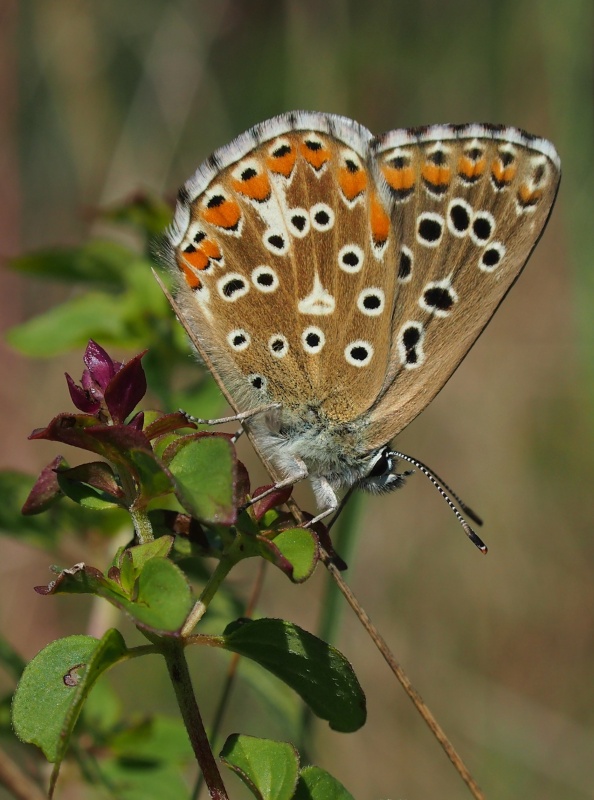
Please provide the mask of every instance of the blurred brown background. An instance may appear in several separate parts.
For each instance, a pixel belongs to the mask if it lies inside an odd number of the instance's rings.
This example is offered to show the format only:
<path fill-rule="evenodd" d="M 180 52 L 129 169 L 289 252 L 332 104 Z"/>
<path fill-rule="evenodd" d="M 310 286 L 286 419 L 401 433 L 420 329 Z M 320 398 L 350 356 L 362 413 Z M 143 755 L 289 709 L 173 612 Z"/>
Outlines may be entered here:
<path fill-rule="evenodd" d="M 89 211 L 143 188 L 170 196 L 208 154 L 259 120 L 296 107 L 350 115 L 377 133 L 390 128 L 438 122 L 490 121 L 516 125 L 553 140 L 561 154 L 564 176 L 556 209 L 530 264 L 482 338 L 440 396 L 398 440 L 397 447 L 428 462 L 484 516 L 489 555 L 481 558 L 427 482 L 416 475 L 401 493 L 366 501 L 360 538 L 346 577 L 491 799 L 583 800 L 594 797 L 594 590 L 593 469 L 594 315 L 593 69 L 594 5 L 586 0 L 559 3 L 534 0 L 430 0 L 385 2 L 290 0 L 125 0 L 3 0 L 0 12 L 0 223 L 2 256 L 53 244 L 82 242 L 93 233 Z M 317 726 L 313 760 L 336 775 L 358 799 L 466 798 L 465 788 L 350 613 L 346 613 L 337 644 L 352 661 L 369 699 L 369 723 L 348 737 Z M 62 371 L 81 375 L 81 354 L 34 363 L 1 345 L 1 466 L 36 472 L 56 453 L 55 446 L 26 442 L 29 431 L 68 406 Z M 2 632 L 28 659 L 55 636 L 86 631 L 88 622 L 67 598 L 39 598 L 30 587 L 48 581 L 48 555 L 1 539 Z M 315 629 L 326 575 L 321 567 L 313 580 L 298 588 L 270 572 L 261 611 Z M 63 298 L 63 288 L 0 273 L 2 328 L 33 316 Z M 226 730 L 274 736 L 255 702 L 245 702 L 241 721 L 233 708 Z M 156 663 L 150 698 L 143 697 L 141 680 L 135 700 L 150 712 L 160 691 L 169 702 L 163 671 Z M 237 580 L 248 588 L 255 567 L 248 563 Z"/>

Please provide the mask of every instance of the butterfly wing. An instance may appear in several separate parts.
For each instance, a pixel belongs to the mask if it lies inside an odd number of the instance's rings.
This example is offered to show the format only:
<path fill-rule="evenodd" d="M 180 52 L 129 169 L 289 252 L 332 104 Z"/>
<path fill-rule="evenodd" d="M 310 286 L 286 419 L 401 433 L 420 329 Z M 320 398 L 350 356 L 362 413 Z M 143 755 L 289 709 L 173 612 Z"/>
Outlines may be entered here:
<path fill-rule="evenodd" d="M 468 126 L 438 126 L 417 131 L 393 131 L 371 142 L 377 182 L 389 212 L 397 252 L 394 266 L 397 276 L 391 331 L 392 344 L 385 382 L 369 413 L 368 443 L 371 450 L 388 442 L 421 412 L 445 384 L 480 334 L 521 271 L 545 227 L 555 199 L 560 178 L 560 161 L 552 145 L 516 129 L 472 125 Z"/>
<path fill-rule="evenodd" d="M 185 321 L 198 338 L 239 409 L 244 410 L 277 401 L 303 414 L 321 409 L 326 419 L 349 422 L 364 413 L 383 386 L 391 348 L 391 315 L 397 283 L 395 270 L 388 268 L 396 256 L 389 235 L 390 221 L 370 171 L 369 152 L 370 133 L 353 121 L 331 115 L 297 112 L 264 122 L 214 154 L 183 188 L 169 238 L 170 256 L 181 274 L 180 295 Z"/>

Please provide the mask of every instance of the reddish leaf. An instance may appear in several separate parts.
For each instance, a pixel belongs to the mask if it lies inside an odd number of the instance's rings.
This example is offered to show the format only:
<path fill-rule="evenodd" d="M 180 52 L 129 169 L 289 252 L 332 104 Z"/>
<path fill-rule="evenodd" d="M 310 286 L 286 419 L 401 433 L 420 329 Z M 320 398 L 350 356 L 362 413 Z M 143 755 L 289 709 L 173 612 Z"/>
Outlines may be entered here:
<path fill-rule="evenodd" d="M 113 421 L 122 424 L 145 394 L 147 389 L 146 375 L 141 364 L 141 359 L 145 355 L 146 350 L 124 364 L 113 376 L 105 388 L 104 396 L 106 405 Z"/>
<path fill-rule="evenodd" d="M 287 502 L 292 493 L 293 487 L 288 486 L 280 489 L 276 489 L 261 500 L 254 502 L 252 507 L 256 519 L 260 521 L 265 514 L 271 509 L 282 505 Z M 274 484 L 258 487 L 253 493 L 252 498 L 256 498 L 261 494 L 268 490 L 273 488 Z"/>
<path fill-rule="evenodd" d="M 67 463 L 63 457 L 59 455 L 45 467 L 44 467 L 29 494 L 22 508 L 22 515 L 32 515 L 40 513 L 44 511 L 54 502 L 61 497 L 63 497 L 63 493 L 58 484 L 56 470 L 60 467 L 67 467 Z"/>

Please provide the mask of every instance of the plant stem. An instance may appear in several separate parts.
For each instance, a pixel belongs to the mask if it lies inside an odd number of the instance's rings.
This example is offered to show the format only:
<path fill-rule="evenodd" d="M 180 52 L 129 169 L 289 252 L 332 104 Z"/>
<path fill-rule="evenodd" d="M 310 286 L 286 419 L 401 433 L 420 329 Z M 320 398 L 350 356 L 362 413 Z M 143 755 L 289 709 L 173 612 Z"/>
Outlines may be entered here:
<path fill-rule="evenodd" d="M 147 513 L 145 509 L 130 509 L 130 513 L 133 521 L 135 531 L 139 544 L 144 544 L 154 540 L 154 536 L 151 524 Z"/>
<path fill-rule="evenodd" d="M 164 642 L 163 654 L 165 658 L 176 697 L 191 744 L 200 768 L 209 791 L 209 795 L 212 800 L 228 800 L 228 796 L 208 740 L 192 685 L 183 645 L 179 640 Z"/>

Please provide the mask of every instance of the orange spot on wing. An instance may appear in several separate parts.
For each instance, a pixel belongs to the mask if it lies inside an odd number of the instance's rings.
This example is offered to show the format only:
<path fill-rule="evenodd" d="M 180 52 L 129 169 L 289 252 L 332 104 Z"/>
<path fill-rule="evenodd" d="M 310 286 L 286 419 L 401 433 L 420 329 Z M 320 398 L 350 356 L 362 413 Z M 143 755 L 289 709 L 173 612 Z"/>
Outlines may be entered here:
<path fill-rule="evenodd" d="M 538 202 L 542 195 L 542 191 L 538 189 L 534 190 L 525 184 L 522 184 L 518 192 L 518 199 L 523 206 L 529 206 L 534 205 Z"/>
<path fill-rule="evenodd" d="M 398 168 L 385 164 L 382 167 L 383 174 L 389 186 L 396 191 L 406 191 L 412 189 L 415 183 L 415 176 L 413 168 L 409 166 Z"/>
<path fill-rule="evenodd" d="M 376 245 L 381 245 L 387 241 L 390 228 L 390 219 L 377 195 L 373 194 L 371 198 L 370 211 L 370 219 L 372 238 Z"/>
<path fill-rule="evenodd" d="M 304 158 L 314 169 L 319 170 L 330 158 L 330 151 L 324 147 L 314 150 L 310 149 L 305 143 L 301 143 L 301 153 Z"/>
<path fill-rule="evenodd" d="M 343 193 L 348 200 L 352 200 L 363 192 L 367 185 L 367 175 L 364 170 L 360 169 L 354 172 L 349 171 L 347 168 L 340 169 L 338 178 L 340 187 Z"/>
<path fill-rule="evenodd" d="M 222 255 L 221 251 L 217 242 L 211 239 L 204 239 L 198 248 L 210 259 L 218 260 L 221 259 Z"/>
<path fill-rule="evenodd" d="M 474 161 L 466 156 L 462 156 L 459 160 L 458 167 L 458 172 L 469 180 L 476 179 L 483 174 L 486 166 L 486 159 L 482 158 L 477 161 Z"/>
<path fill-rule="evenodd" d="M 293 147 L 291 150 L 285 154 L 277 157 L 273 156 L 269 156 L 266 161 L 267 166 L 270 171 L 274 173 L 283 175 L 285 177 L 289 177 L 291 174 L 294 167 L 297 155 Z"/>
<path fill-rule="evenodd" d="M 509 165 L 505 168 L 499 159 L 495 159 L 491 166 L 491 173 L 498 185 L 509 185 L 512 181 L 517 171 L 517 168 L 515 164 Z"/>
<path fill-rule="evenodd" d="M 217 206 L 211 208 L 205 207 L 202 213 L 204 219 L 209 223 L 225 229 L 232 229 L 236 227 L 241 217 L 241 210 L 239 206 L 236 202 L 230 200 L 226 200 Z"/>
<path fill-rule="evenodd" d="M 253 200 L 260 201 L 265 201 L 270 195 L 271 189 L 268 177 L 265 173 L 261 173 L 245 180 L 233 180 L 233 186 L 237 191 Z"/>
<path fill-rule="evenodd" d="M 193 270 L 186 264 L 182 262 L 180 266 L 182 272 L 185 280 L 190 289 L 199 289 L 202 284 L 200 280 Z"/>
<path fill-rule="evenodd" d="M 203 251 L 201 247 L 191 252 L 183 251 L 181 256 L 187 266 L 188 264 L 195 269 L 202 270 L 208 267 L 209 259 L 207 255 Z"/>
<path fill-rule="evenodd" d="M 430 162 L 423 164 L 422 173 L 423 178 L 429 183 L 434 186 L 446 186 L 451 181 L 451 171 L 449 167 L 434 164 Z"/>

